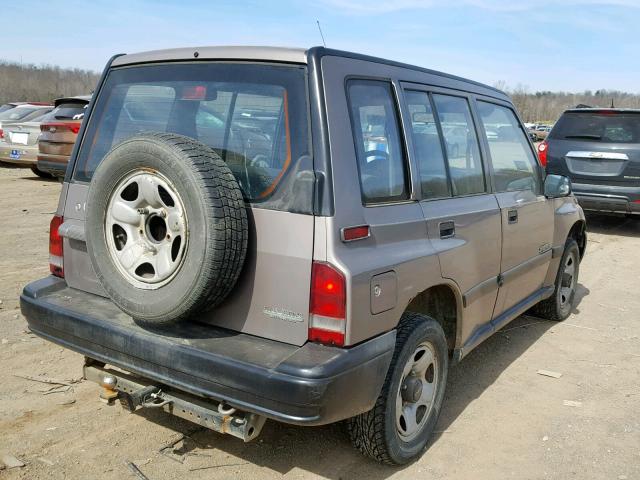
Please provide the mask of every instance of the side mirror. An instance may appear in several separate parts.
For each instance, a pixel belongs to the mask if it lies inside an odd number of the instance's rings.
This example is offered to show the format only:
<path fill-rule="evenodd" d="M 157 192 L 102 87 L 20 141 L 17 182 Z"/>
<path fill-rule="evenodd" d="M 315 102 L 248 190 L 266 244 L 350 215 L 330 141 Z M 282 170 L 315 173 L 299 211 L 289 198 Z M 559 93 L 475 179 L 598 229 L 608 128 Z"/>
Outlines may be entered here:
<path fill-rule="evenodd" d="M 544 195 L 549 198 L 554 198 L 565 197 L 571 194 L 572 190 L 571 181 L 568 177 L 560 175 L 555 175 L 551 174 L 547 175 L 544 184 Z"/>

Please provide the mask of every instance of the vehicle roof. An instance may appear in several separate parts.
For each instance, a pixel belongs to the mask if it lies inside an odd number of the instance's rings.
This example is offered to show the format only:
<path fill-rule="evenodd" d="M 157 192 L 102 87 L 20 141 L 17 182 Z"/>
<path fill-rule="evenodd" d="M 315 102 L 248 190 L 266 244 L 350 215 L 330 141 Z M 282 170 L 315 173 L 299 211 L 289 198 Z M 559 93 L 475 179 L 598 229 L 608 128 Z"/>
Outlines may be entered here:
<path fill-rule="evenodd" d="M 54 106 L 50 104 L 44 104 L 40 103 L 36 104 L 30 103 L 26 102 L 28 103 L 21 103 L 16 105 L 15 107 L 16 109 L 21 108 L 29 108 L 42 109 L 51 108 Z"/>
<path fill-rule="evenodd" d="M 13 105 L 14 107 L 23 106 L 51 106 L 51 104 L 46 102 L 33 102 L 21 101 L 19 102 L 7 102 L 4 104 L 9 105 Z"/>
<path fill-rule="evenodd" d="M 634 108 L 621 108 L 593 107 L 588 108 L 574 108 L 568 109 L 563 113 L 591 113 L 605 112 L 635 113 L 640 113 L 640 109 Z"/>
<path fill-rule="evenodd" d="M 125 65 L 154 62 L 186 60 L 209 60 L 213 59 L 234 60 L 249 60 L 268 61 L 307 64 L 310 55 L 321 56 L 327 55 L 344 57 L 374 62 L 413 70 L 461 81 L 494 91 L 506 96 L 501 90 L 475 81 L 434 70 L 376 57 L 346 51 L 330 49 L 323 47 L 313 47 L 309 49 L 297 48 L 262 46 L 202 46 L 159 50 L 122 55 L 115 57 L 111 65 L 115 67 Z"/>
<path fill-rule="evenodd" d="M 80 95 L 82 96 L 63 97 L 55 99 L 54 104 L 56 107 L 63 103 L 89 103 L 91 99 L 91 95 Z"/>

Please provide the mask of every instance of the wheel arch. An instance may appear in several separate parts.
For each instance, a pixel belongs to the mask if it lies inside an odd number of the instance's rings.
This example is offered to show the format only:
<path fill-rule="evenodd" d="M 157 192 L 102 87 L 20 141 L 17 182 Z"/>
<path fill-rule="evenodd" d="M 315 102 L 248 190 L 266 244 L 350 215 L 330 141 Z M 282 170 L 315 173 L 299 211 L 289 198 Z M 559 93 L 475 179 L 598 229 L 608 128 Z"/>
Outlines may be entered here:
<path fill-rule="evenodd" d="M 587 241 L 586 224 L 585 220 L 580 219 L 575 222 L 572 226 L 566 238 L 571 238 L 575 239 L 578 245 L 581 260 L 583 257 L 586 249 Z"/>
<path fill-rule="evenodd" d="M 456 286 L 448 283 L 441 283 L 429 287 L 419 293 L 411 299 L 405 310 L 418 313 L 429 316 L 438 322 L 443 328 L 447 341 L 449 351 L 452 352 L 460 342 L 461 333 L 462 299 L 461 295 Z"/>

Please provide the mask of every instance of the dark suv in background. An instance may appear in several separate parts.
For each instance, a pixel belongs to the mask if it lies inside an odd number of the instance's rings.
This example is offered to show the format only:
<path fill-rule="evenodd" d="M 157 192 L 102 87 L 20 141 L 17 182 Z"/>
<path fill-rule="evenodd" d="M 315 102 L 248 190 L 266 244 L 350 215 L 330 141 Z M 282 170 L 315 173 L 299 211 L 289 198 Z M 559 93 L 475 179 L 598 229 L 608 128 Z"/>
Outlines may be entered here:
<path fill-rule="evenodd" d="M 546 141 L 537 146 L 541 164 L 546 165 L 547 173 L 568 176 L 572 181 L 573 191 L 584 210 L 608 213 L 640 215 L 640 109 L 620 109 L 583 108 L 566 110 L 550 133 Z"/>

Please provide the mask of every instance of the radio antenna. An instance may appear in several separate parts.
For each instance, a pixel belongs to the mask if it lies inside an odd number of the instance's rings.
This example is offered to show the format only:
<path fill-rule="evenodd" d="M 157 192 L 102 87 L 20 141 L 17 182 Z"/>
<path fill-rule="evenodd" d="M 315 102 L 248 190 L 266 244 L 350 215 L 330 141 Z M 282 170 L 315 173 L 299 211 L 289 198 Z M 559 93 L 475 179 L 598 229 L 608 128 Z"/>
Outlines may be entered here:
<path fill-rule="evenodd" d="M 326 49 L 326 44 L 325 40 L 321 27 L 319 20 L 316 20 L 316 21 L 318 28 L 320 34 L 322 39 L 323 45 Z"/>

